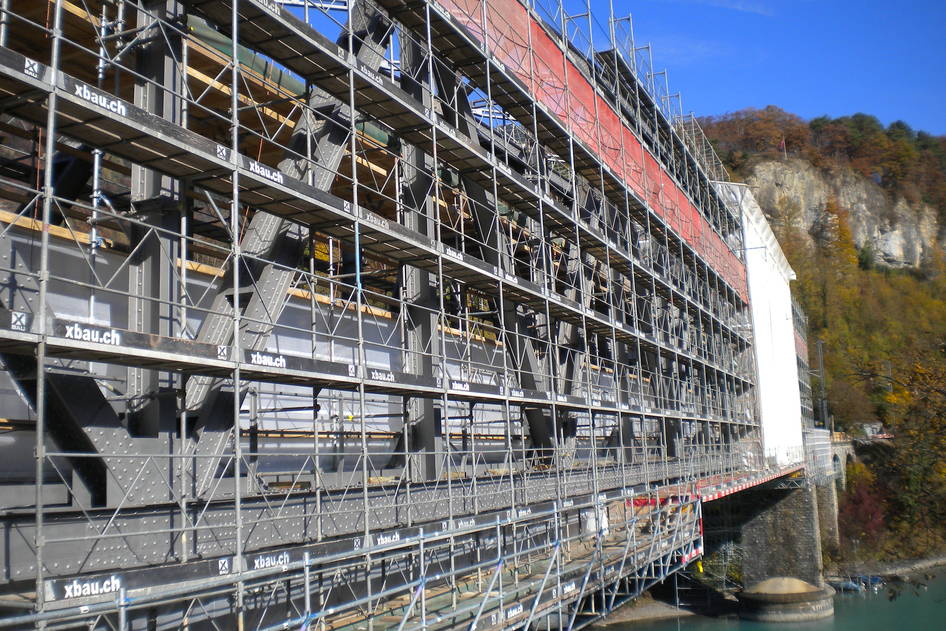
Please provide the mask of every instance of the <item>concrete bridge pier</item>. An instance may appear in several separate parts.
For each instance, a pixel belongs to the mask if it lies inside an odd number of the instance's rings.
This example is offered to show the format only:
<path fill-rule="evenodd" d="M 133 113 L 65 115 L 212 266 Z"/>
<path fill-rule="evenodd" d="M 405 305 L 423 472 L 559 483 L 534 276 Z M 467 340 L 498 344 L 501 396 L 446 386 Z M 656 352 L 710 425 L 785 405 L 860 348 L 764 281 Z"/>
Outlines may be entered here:
<path fill-rule="evenodd" d="M 796 489 L 771 489 L 749 492 L 766 507 L 749 515 L 740 527 L 741 543 L 745 553 L 742 571 L 744 585 L 751 586 L 773 577 L 791 577 L 800 579 L 818 587 L 824 587 L 822 552 L 821 520 L 819 516 L 818 493 L 815 486 L 804 486 Z M 836 534 L 836 497 L 834 507 L 834 521 Z"/>
<path fill-rule="evenodd" d="M 823 487 L 807 483 L 798 488 L 782 488 L 758 492 L 766 495 L 767 507 L 756 512 L 743 523 L 741 530 L 742 545 L 745 553 L 743 561 L 743 583 L 746 588 L 740 595 L 740 616 L 746 619 L 768 622 L 798 622 L 822 619 L 833 616 L 833 589 L 825 585 L 822 554 L 823 526 L 833 524 L 835 536 L 837 530 L 836 497 L 833 483 L 829 479 Z"/>
<path fill-rule="evenodd" d="M 818 518 L 822 550 L 830 556 L 836 555 L 840 547 L 840 537 L 838 521 L 838 490 L 834 481 L 829 480 L 823 484 L 815 485 L 814 489 L 817 502 Z"/>

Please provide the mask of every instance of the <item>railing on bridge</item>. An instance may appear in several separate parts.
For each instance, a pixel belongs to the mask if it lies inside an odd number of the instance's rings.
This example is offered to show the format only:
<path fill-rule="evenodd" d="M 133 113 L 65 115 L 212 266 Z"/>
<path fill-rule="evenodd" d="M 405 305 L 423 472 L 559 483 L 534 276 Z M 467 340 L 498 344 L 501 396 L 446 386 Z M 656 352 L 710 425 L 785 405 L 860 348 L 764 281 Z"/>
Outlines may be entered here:
<path fill-rule="evenodd" d="M 834 478 L 836 474 L 832 461 L 832 446 L 831 433 L 825 429 L 813 429 L 806 429 L 804 433 L 806 476 L 810 482 L 817 484 L 823 483 Z"/>

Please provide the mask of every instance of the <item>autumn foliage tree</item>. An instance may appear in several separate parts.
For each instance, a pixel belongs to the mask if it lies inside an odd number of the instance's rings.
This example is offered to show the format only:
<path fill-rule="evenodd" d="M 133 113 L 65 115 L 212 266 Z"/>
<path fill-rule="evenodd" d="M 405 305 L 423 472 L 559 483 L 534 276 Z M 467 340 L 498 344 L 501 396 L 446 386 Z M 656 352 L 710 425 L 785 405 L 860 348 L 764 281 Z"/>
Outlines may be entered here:
<path fill-rule="evenodd" d="M 801 157 L 821 168 L 848 167 L 875 181 L 892 194 L 904 196 L 912 202 L 923 201 L 938 209 L 941 218 L 946 220 L 946 138 L 914 130 L 903 121 L 896 121 L 885 127 L 876 117 L 862 113 L 834 118 L 823 116 L 808 121 L 771 105 L 761 109 L 749 108 L 720 116 L 700 118 L 700 123 L 726 165 L 739 177 L 745 174 L 755 161 L 782 156 Z"/>
<path fill-rule="evenodd" d="M 885 486 L 878 483 L 875 474 L 861 462 L 853 462 L 846 470 L 847 487 L 841 498 L 838 517 L 838 525 L 849 550 L 844 550 L 848 555 L 859 553 L 861 545 L 867 551 L 878 550 L 887 531 L 887 500 Z"/>
<path fill-rule="evenodd" d="M 750 157 L 755 156 L 773 157 L 790 151 L 794 154 L 810 146 L 810 129 L 808 123 L 799 117 L 771 105 L 763 109 L 750 108 L 723 116 L 701 119 L 701 123 L 708 131 L 717 151 L 730 168 L 737 170 L 748 163 Z"/>
<path fill-rule="evenodd" d="M 772 227 L 797 277 L 792 290 L 809 316 L 809 341 L 823 339 L 827 350 L 825 362 L 829 409 L 837 428 L 856 433 L 864 422 L 880 421 L 894 437 L 892 448 L 880 449 L 841 499 L 841 530 L 878 554 L 917 556 L 946 548 L 946 284 L 946 254 L 936 249 L 917 270 L 891 270 L 875 266 L 870 252 L 854 244 L 847 210 L 831 198 L 821 212 L 821 220 L 807 232 L 799 216 L 804 200 L 788 200 L 774 213 L 778 219 Z M 837 118 L 821 117 L 808 122 L 771 106 L 762 110 L 750 109 L 702 121 L 705 130 L 729 168 L 745 175 L 757 160 L 801 157 L 824 169 L 850 168 L 872 179 L 890 194 L 924 200 L 940 210 L 941 225 L 946 225 L 946 138 L 915 131 L 899 120 L 885 127 L 874 117 L 863 114 Z"/>
<path fill-rule="evenodd" d="M 946 340 L 933 358 L 921 358 L 896 376 L 873 375 L 887 382 L 889 389 L 886 398 L 888 403 L 887 426 L 895 436 L 894 447 L 881 468 L 886 479 L 888 488 L 896 490 L 893 501 L 897 509 L 892 515 L 892 528 L 903 540 L 912 542 L 920 553 L 927 549 L 941 547 L 946 541 L 946 442 Z"/>

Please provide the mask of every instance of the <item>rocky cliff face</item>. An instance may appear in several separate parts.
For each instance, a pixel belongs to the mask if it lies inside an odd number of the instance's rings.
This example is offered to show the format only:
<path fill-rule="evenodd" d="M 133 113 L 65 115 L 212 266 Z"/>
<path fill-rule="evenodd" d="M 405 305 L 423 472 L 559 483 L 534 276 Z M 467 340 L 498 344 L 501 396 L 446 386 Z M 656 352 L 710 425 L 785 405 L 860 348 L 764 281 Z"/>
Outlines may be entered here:
<path fill-rule="evenodd" d="M 946 243 L 946 226 L 940 226 L 935 209 L 926 204 L 911 204 L 901 197 L 893 198 L 874 182 L 848 169 L 826 172 L 801 159 L 762 161 L 755 165 L 746 179 L 762 208 L 773 222 L 791 221 L 811 235 L 816 233 L 823 219 L 823 211 L 828 200 L 833 197 L 839 206 L 848 211 L 854 240 L 859 248 L 868 247 L 874 254 L 876 263 L 893 267 L 918 267 L 931 248 L 943 248 Z"/>

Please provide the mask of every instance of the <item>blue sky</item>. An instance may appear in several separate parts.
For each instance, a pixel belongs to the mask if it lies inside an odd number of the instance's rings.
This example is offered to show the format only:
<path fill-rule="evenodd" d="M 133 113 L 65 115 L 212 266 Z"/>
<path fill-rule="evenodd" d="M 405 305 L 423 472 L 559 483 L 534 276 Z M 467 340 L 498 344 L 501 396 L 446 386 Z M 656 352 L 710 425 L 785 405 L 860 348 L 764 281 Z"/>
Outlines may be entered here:
<path fill-rule="evenodd" d="M 653 44 L 655 70 L 668 69 L 671 93 L 681 91 L 684 110 L 699 115 L 720 114 L 750 106 L 759 107 L 774 104 L 809 119 L 824 114 L 835 117 L 860 112 L 876 115 L 885 125 L 900 118 L 916 129 L 946 135 L 946 0 L 908 0 L 896 2 L 836 0 L 613 0 L 616 14 L 632 14 L 637 45 Z M 593 11 L 602 24 L 607 24 L 608 0 L 592 0 Z"/>

